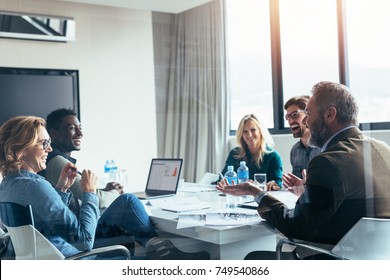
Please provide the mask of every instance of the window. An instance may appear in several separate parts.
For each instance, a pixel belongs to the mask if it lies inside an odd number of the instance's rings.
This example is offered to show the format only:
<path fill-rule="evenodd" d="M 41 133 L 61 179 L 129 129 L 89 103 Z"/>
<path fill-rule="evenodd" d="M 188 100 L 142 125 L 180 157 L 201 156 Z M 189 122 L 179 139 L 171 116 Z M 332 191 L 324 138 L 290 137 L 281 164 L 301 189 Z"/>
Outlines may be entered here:
<path fill-rule="evenodd" d="M 235 131 L 242 116 L 249 113 L 256 113 L 273 133 L 289 133 L 288 124 L 283 120 L 283 104 L 293 95 L 308 94 L 315 83 L 326 80 L 345 83 L 352 91 L 360 107 L 359 120 L 363 129 L 390 129 L 390 113 L 386 106 L 390 101 L 390 88 L 386 83 L 390 74 L 390 57 L 388 53 L 390 42 L 387 30 L 390 25 L 390 1 L 386 0 L 250 0 L 241 1 L 226 0 L 227 36 L 227 57 L 229 72 L 231 103 L 231 130 Z"/>
<path fill-rule="evenodd" d="M 297 95 L 310 94 L 311 89 L 314 84 L 320 81 L 339 81 L 338 63 L 337 22 L 337 13 L 335 1 L 323 0 L 318 0 L 314 1 L 310 0 L 279 0 L 280 14 L 280 27 L 282 66 L 283 90 L 283 99 L 285 103 L 291 97 Z M 287 121 L 284 127 L 288 127 Z"/>
<path fill-rule="evenodd" d="M 390 112 L 387 105 L 390 104 L 390 88 L 388 84 L 390 73 L 390 58 L 389 54 L 390 46 L 390 38 L 388 35 L 388 28 L 390 25 L 390 2 L 387 0 L 348 0 L 346 3 L 346 29 L 348 48 L 349 78 L 349 86 L 354 94 L 359 104 L 360 111 L 359 118 L 359 123 L 388 122 L 390 119 Z"/>
<path fill-rule="evenodd" d="M 241 119 L 245 114 L 254 113 L 261 119 L 263 123 L 269 127 L 274 127 L 273 114 L 271 60 L 269 6 L 269 1 L 249 0 L 238 1 L 236 0 L 226 0 L 227 10 L 227 45 L 229 88 L 231 92 L 231 129 L 236 130 Z"/>

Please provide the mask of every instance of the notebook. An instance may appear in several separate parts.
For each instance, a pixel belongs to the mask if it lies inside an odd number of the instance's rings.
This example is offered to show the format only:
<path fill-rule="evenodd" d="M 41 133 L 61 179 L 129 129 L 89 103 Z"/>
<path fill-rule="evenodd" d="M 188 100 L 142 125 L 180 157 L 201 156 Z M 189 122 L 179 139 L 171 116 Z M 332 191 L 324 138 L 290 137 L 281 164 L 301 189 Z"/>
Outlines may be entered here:
<path fill-rule="evenodd" d="M 146 186 L 144 192 L 135 192 L 134 194 L 140 199 L 149 199 L 175 195 L 177 191 L 183 162 L 183 159 L 176 159 L 154 158 L 151 162 L 150 168 Z"/>

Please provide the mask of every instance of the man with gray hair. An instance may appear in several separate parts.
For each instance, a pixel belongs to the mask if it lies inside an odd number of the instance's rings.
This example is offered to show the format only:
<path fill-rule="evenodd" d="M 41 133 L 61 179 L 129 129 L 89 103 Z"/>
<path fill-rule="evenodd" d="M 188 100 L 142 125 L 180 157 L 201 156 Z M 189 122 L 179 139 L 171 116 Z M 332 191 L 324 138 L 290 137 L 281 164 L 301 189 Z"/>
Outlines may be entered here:
<path fill-rule="evenodd" d="M 231 186 L 224 182 L 220 182 L 217 188 L 226 194 L 239 195 L 253 195 L 258 207 L 258 214 L 287 237 L 313 242 L 334 245 L 363 217 L 390 218 L 390 147 L 384 142 L 365 136 L 358 128 L 358 106 L 350 91 L 346 86 L 332 82 L 318 82 L 312 89 L 312 96 L 309 100 L 306 110 L 305 122 L 311 133 L 309 140 L 309 144 L 321 148 L 321 153 L 313 158 L 308 164 L 306 182 L 296 177 L 290 180 L 288 190 L 297 195 L 298 199 L 294 209 L 289 209 L 281 202 L 251 182 Z M 248 259 L 262 258 L 260 252 L 252 252 Z"/>

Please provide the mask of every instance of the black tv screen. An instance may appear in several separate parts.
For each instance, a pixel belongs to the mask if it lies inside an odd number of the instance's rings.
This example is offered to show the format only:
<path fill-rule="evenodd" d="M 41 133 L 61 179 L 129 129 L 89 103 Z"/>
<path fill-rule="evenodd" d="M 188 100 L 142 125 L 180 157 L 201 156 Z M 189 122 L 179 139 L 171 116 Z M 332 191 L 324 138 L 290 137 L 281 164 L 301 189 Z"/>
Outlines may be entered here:
<path fill-rule="evenodd" d="M 47 114 L 56 109 L 61 108 L 69 108 L 74 110 L 80 119 L 79 96 L 79 77 L 78 70 L 41 69 L 23 68 L 10 68 L 0 67 L 0 125 L 12 117 L 22 115 L 32 115 L 46 118 Z"/>

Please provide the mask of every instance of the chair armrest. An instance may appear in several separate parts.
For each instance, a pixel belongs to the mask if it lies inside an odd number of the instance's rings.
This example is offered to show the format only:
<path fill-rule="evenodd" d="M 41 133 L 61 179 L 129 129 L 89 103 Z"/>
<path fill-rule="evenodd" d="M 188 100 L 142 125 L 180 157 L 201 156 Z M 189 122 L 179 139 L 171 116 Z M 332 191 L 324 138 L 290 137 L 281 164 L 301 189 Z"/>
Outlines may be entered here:
<path fill-rule="evenodd" d="M 98 255 L 100 254 L 118 251 L 119 255 L 124 256 L 128 261 L 131 257 L 130 252 L 125 246 L 121 245 L 111 245 L 113 246 L 109 246 L 92 249 L 91 251 L 83 252 L 67 257 L 66 260 L 77 260 L 86 257 L 94 255 Z"/>
<path fill-rule="evenodd" d="M 277 244 L 276 247 L 276 256 L 277 260 L 281 260 L 282 247 L 285 245 L 289 245 L 310 250 L 314 252 L 324 254 L 336 259 L 342 259 L 341 257 L 334 254 L 329 250 L 316 246 L 308 242 L 295 240 L 285 239 L 280 239 Z"/>

